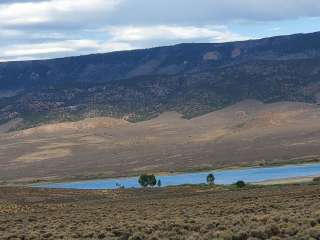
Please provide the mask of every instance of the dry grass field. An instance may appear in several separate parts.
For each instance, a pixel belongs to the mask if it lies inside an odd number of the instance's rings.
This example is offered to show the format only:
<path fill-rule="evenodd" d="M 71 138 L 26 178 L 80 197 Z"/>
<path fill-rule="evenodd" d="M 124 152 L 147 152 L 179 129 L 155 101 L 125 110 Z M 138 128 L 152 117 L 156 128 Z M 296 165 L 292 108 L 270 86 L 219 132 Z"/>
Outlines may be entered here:
<path fill-rule="evenodd" d="M 155 173 L 212 169 L 233 166 L 244 166 L 256 164 L 287 163 L 293 163 L 303 160 L 320 160 L 320 106 L 310 104 L 282 102 L 283 103 L 264 104 L 250 99 L 230 107 L 199 117 L 190 120 L 182 119 L 178 113 L 171 112 L 165 113 L 152 120 L 133 124 L 122 120 L 103 118 L 89 119 L 75 123 L 67 123 L 48 125 L 23 131 L 4 134 L 0 134 L 0 180 L 7 181 L 13 180 L 30 181 L 42 179 L 85 178 L 98 178 L 137 175 L 143 172 L 151 172 Z"/>
<path fill-rule="evenodd" d="M 303 240 L 320 239 L 320 185 L 314 184 L 291 185 L 256 187 L 251 186 L 241 189 L 201 186 L 189 186 L 159 189 L 90 191 L 50 190 L 0 187 L 0 239 L 12 240 L 63 239 L 71 240 L 76 239 L 152 240 L 163 239 L 209 240 L 218 239 L 224 240 L 292 239 Z"/>

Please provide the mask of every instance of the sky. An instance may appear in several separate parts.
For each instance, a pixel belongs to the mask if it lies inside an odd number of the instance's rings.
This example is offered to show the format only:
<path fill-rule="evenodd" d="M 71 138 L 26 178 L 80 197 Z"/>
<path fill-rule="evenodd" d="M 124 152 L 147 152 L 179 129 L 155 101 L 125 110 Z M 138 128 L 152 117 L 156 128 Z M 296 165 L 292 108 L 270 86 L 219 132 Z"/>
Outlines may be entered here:
<path fill-rule="evenodd" d="M 221 42 L 236 41 L 288 34 L 320 31 L 320 0 L 314 0 L 161 0 L 0 0 L 0 62 L 9 61 L 43 59 L 134 49 L 194 42 Z"/>

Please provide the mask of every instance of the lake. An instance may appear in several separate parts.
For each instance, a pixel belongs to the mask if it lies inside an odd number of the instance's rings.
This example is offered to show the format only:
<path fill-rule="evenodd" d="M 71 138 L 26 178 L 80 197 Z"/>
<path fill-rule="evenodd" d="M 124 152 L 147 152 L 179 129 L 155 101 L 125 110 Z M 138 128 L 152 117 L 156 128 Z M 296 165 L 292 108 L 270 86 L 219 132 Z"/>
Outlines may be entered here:
<path fill-rule="evenodd" d="M 213 173 L 215 177 L 215 184 L 231 184 L 237 181 L 242 180 L 248 183 L 253 183 L 272 180 L 277 180 L 289 178 L 301 177 L 320 176 L 320 163 L 316 163 L 314 164 L 294 165 L 290 165 L 278 167 L 267 167 L 247 168 L 231 170 L 220 170 L 207 172 L 185 173 L 170 175 L 157 176 L 157 179 L 160 179 L 163 187 L 168 186 L 175 186 L 187 184 L 199 184 L 206 183 L 206 178 L 209 173 Z M 32 186 L 37 187 L 45 188 L 76 189 L 96 190 L 101 189 L 114 189 L 119 188 L 119 185 L 123 186 L 126 188 L 139 188 L 138 177 L 129 177 L 127 178 L 101 179 L 102 180 L 83 181 L 59 183 L 39 184 Z"/>

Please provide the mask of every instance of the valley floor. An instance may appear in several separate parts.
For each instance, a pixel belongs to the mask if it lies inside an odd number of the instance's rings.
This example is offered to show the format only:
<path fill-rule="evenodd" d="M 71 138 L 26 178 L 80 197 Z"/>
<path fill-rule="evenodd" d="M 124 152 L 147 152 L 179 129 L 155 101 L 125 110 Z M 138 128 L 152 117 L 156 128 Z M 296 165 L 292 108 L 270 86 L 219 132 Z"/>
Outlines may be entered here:
<path fill-rule="evenodd" d="M 243 189 L 235 189 L 228 187 L 189 186 L 157 189 L 92 191 L 50 190 L 4 187 L 0 188 L 0 239 L 119 239 L 124 240 L 155 239 L 240 239 L 300 239 L 320 239 L 320 184 L 304 184 L 269 186 L 250 186 Z"/>

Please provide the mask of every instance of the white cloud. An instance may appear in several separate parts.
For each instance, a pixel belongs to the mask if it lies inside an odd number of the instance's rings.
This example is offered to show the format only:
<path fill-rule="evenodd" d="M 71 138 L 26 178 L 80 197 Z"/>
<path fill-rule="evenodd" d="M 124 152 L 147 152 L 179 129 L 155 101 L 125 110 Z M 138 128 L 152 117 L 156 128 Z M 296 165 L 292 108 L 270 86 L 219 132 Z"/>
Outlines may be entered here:
<path fill-rule="evenodd" d="M 274 27 L 267 30 L 271 31 L 276 32 L 281 30 L 281 28 L 279 27 Z"/>
<path fill-rule="evenodd" d="M 22 59 L 39 59 L 120 50 L 125 50 L 175 44 L 183 42 L 223 42 L 249 39 L 247 35 L 234 32 L 231 28 L 251 34 L 257 34 L 259 27 L 253 27 L 266 22 L 278 23 L 264 28 L 266 35 L 287 33 L 285 22 L 280 20 L 297 19 L 305 17 L 320 17 L 320 0 L 180 0 L 0 0 L 0 57 L 2 61 Z M 303 31 L 306 27 L 301 24 L 300 29 L 290 31 Z M 279 28 L 270 28 L 273 26 L 279 26 Z M 250 26 L 255 31 L 250 31 Z M 103 31 L 96 30 L 103 28 Z"/>
<path fill-rule="evenodd" d="M 21 31 L 16 30 L 12 29 L 1 29 L 0 32 L 0 37 L 3 38 L 8 38 L 22 36 L 23 34 L 23 32 Z"/>
<path fill-rule="evenodd" d="M 2 57 L 20 57 L 18 56 L 28 57 L 45 54 L 56 53 L 64 53 L 80 51 L 86 49 L 98 49 L 99 45 L 96 41 L 90 40 L 68 40 L 66 41 L 54 42 L 48 43 L 32 44 L 28 44 L 12 45 L 8 47 L 0 48 Z"/>
<path fill-rule="evenodd" d="M 108 27 L 101 30 L 91 31 L 87 34 L 94 34 L 96 31 L 105 34 L 105 38 L 96 40 L 91 39 L 59 40 L 59 37 L 66 38 L 66 36 L 55 33 L 49 33 L 47 37 L 51 37 L 50 41 L 42 43 L 29 43 L 11 44 L 0 47 L 0 61 L 23 59 L 41 59 L 45 58 L 96 53 L 108 52 L 122 50 L 129 50 L 137 48 L 150 47 L 182 42 L 222 42 L 248 39 L 248 37 L 233 33 L 223 26 L 206 26 L 202 27 L 188 26 L 175 26 L 159 25 L 157 26 L 128 26 Z M 40 39 L 45 36 L 35 34 L 29 34 L 31 38 Z M 16 34 L 22 34 L 22 31 Z"/>
<path fill-rule="evenodd" d="M 42 1 L 32 0 L 6 1 L 0 5 L 0 25 L 19 26 L 32 26 L 54 24 L 49 27 L 66 27 L 70 23 L 82 25 L 126 25 L 130 24 L 135 25 L 142 25 L 146 24 L 155 25 L 170 25 L 174 24 L 181 25 L 203 25 L 215 23 L 226 24 L 231 21 L 269 21 L 291 19 L 296 19 L 300 17 L 320 17 L 320 4 L 319 0 L 223 0 L 44 0 Z M 59 25 L 63 23 L 66 25 Z"/>
<path fill-rule="evenodd" d="M 153 40 L 179 40 L 183 41 L 202 40 L 209 40 L 209 42 L 221 42 L 243 40 L 248 39 L 248 37 L 237 34 L 230 31 L 224 26 L 205 26 L 201 27 L 191 26 L 180 26 L 160 25 L 155 26 L 126 26 L 110 27 L 105 30 L 112 36 L 113 41 L 131 42 L 135 42 Z"/>
<path fill-rule="evenodd" d="M 106 52 L 118 51 L 125 50 L 130 50 L 134 49 L 134 46 L 127 42 L 119 42 L 112 41 L 108 42 L 105 42 L 101 44 L 100 43 L 99 49 L 96 50 L 101 53 Z"/>
<path fill-rule="evenodd" d="M 126 0 L 125 4 L 117 10 L 117 17 L 121 16 L 118 21 L 122 19 L 133 24 L 144 24 L 147 22 L 154 24 L 161 22 L 163 24 L 206 24 L 218 21 L 224 25 L 231 21 L 268 21 L 292 19 L 296 19 L 300 17 L 320 17 L 320 0 L 230 0 Z"/>
<path fill-rule="evenodd" d="M 21 25 L 23 26 L 59 22 L 73 22 L 78 21 L 85 22 L 89 18 L 93 19 L 99 14 L 104 14 L 108 11 L 113 10 L 122 0 L 48 0 L 46 1 L 35 2 L 31 1 L 27 2 L 10 3 L 0 4 L 0 25 L 11 26 Z"/>
<path fill-rule="evenodd" d="M 113 42 L 104 42 L 92 40 L 83 40 L 71 40 L 51 42 L 47 43 L 33 44 L 25 44 L 11 45 L 4 47 L 0 47 L 0 61 L 7 61 L 31 59 L 42 59 L 47 58 L 46 56 L 74 55 L 85 54 L 96 52 L 106 52 L 120 50 L 127 50 L 132 49 L 129 43 Z"/>

